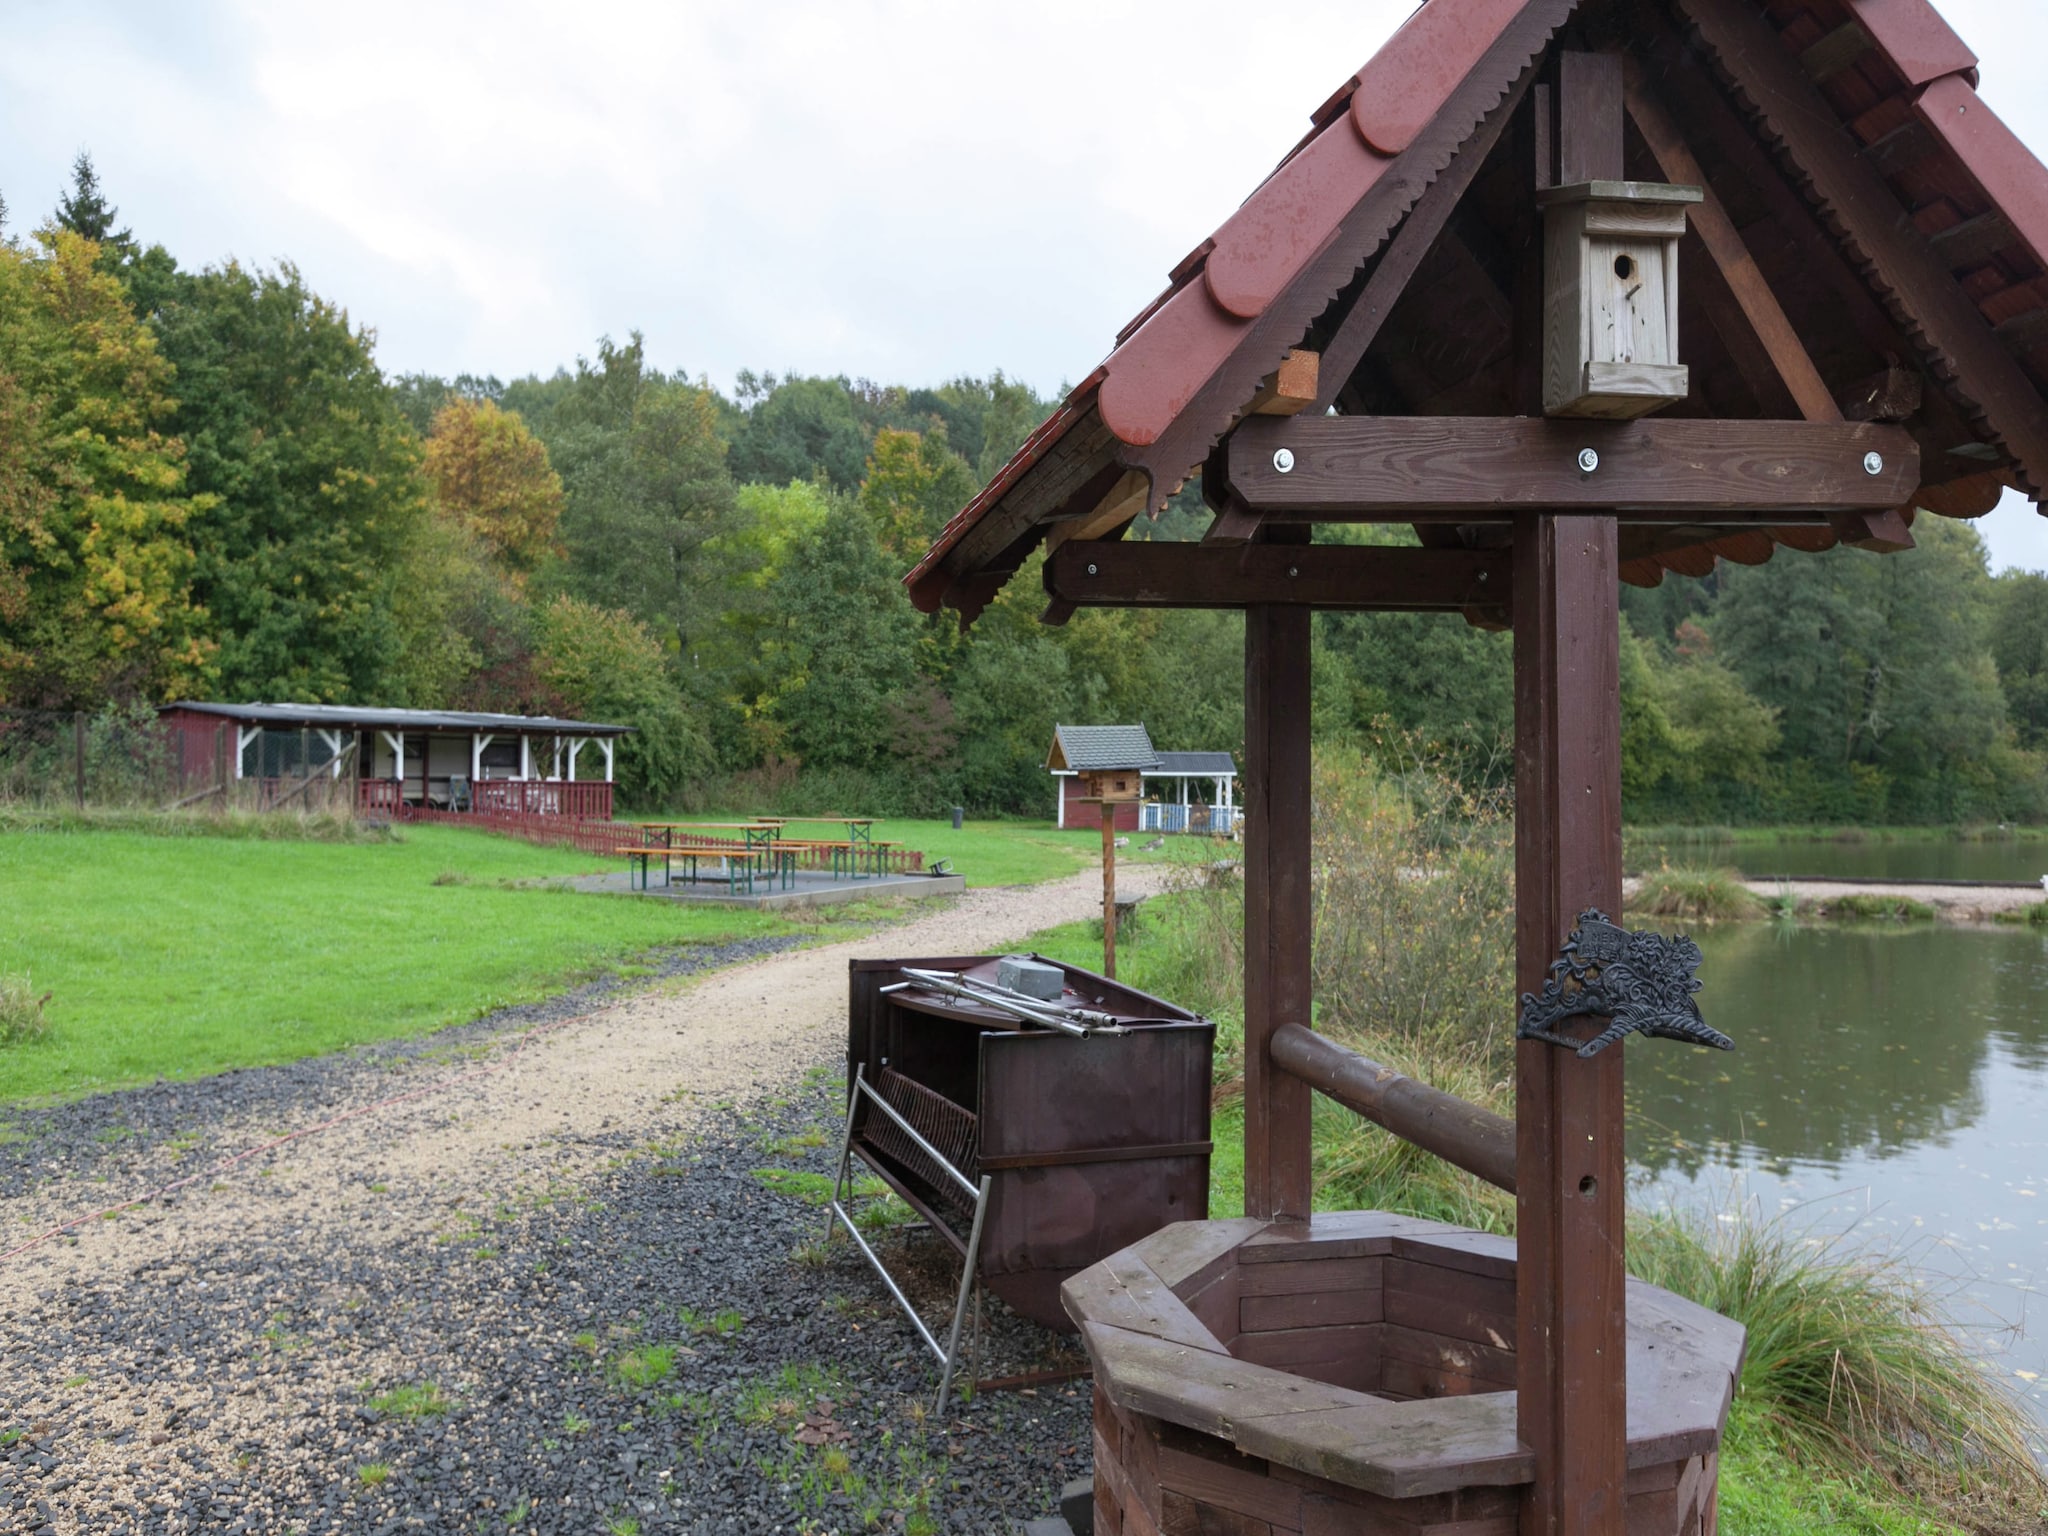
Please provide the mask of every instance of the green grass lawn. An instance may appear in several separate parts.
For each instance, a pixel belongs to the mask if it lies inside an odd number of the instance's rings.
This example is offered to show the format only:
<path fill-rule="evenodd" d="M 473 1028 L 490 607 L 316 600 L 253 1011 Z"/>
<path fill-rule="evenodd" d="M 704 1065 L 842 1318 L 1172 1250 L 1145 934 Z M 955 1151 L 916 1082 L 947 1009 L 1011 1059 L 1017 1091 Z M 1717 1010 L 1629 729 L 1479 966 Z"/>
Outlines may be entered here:
<path fill-rule="evenodd" d="M 761 914 L 500 884 L 619 867 L 619 862 L 473 832 L 421 827 L 389 842 L 335 842 L 156 836 L 127 831 L 0 832 L 0 973 L 30 972 L 36 992 L 51 991 L 46 1038 L 0 1052 L 0 1100 L 69 1095 L 164 1077 L 185 1078 L 310 1055 L 370 1040 L 420 1033 L 554 990 L 658 946 L 788 931 L 791 926 Z"/>
<path fill-rule="evenodd" d="M 656 947 L 803 929 L 768 915 L 526 886 L 543 878 L 624 870 L 623 861 L 442 827 L 408 827 L 390 841 L 323 840 L 259 835 L 289 824 L 238 826 L 236 835 L 156 835 L 166 831 L 204 832 L 205 822 L 140 817 L 96 827 L 60 818 L 0 825 L 0 975 L 29 973 L 35 993 L 52 992 L 45 1039 L 0 1050 L 0 1101 L 42 1099 L 288 1060 L 378 1039 L 419 1034 L 555 991 Z M 874 834 L 949 861 L 974 887 L 1022 884 L 1064 877 L 1096 866 L 1099 832 L 1054 830 L 1043 823 L 885 821 Z M 1149 862 L 1210 845 L 1173 838 L 1162 851 L 1123 850 L 1122 858 Z M 869 903 L 837 915 L 870 925 L 893 915 Z"/>

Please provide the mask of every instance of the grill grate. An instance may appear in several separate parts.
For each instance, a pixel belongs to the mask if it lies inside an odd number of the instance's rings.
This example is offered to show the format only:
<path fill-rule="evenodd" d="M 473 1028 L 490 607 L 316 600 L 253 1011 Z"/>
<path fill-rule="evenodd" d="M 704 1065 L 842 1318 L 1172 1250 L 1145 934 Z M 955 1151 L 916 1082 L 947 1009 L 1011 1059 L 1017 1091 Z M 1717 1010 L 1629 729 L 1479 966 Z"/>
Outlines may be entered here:
<path fill-rule="evenodd" d="M 875 1092 L 900 1114 L 961 1175 L 971 1183 L 979 1179 L 977 1116 L 970 1110 L 893 1069 L 885 1067 L 875 1085 Z M 952 1178 L 886 1114 L 867 1112 L 857 1135 L 864 1144 L 898 1164 L 916 1185 L 918 1194 L 935 1209 L 965 1221 L 972 1220 L 974 1203 Z"/>

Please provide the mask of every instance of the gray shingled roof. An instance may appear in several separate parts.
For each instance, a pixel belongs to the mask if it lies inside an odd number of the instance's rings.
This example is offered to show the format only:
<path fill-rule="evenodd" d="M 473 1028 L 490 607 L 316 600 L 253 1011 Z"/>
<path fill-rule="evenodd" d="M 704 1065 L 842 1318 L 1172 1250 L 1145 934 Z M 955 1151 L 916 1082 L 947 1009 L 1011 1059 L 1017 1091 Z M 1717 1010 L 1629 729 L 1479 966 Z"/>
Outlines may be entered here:
<path fill-rule="evenodd" d="M 1084 726 L 1056 725 L 1056 745 L 1068 768 L 1077 771 L 1151 770 L 1157 768 L 1158 756 L 1143 724 Z"/>
<path fill-rule="evenodd" d="M 187 710 L 245 722 L 272 725 L 400 731 L 449 731 L 612 736 L 630 733 L 634 728 L 625 725 L 504 714 L 316 704 L 237 703 L 181 701 L 161 706 L 162 710 Z"/>
<path fill-rule="evenodd" d="M 1235 762 L 1232 753 L 1213 751 L 1158 752 L 1158 767 L 1152 772 L 1164 776 L 1219 777 L 1235 775 Z"/>

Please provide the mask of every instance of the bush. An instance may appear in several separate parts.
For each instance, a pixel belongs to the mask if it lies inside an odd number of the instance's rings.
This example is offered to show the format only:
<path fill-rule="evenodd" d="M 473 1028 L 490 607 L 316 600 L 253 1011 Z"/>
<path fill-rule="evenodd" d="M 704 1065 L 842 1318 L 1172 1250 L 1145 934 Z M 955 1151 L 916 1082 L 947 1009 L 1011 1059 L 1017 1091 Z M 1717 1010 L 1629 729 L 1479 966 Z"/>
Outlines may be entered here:
<path fill-rule="evenodd" d="M 1434 1056 L 1466 1050 L 1497 1068 L 1510 1057 L 1514 959 L 1512 809 L 1505 791 L 1466 789 L 1438 762 L 1407 754 L 1391 768 L 1355 752 L 1326 751 L 1317 758 L 1312 783 L 1315 837 L 1313 860 L 1314 994 L 1318 1001 L 1317 1028 L 1347 1042 L 1395 1040 L 1419 1044 Z"/>
<path fill-rule="evenodd" d="M 48 1030 L 45 1008 L 52 994 L 47 992 L 37 996 L 29 973 L 0 976 L 0 1048 L 41 1040 Z"/>
<path fill-rule="evenodd" d="M 1664 867 L 1645 875 L 1628 906 L 1630 913 L 1695 922 L 1750 919 L 1763 915 L 1764 903 L 1747 888 L 1738 872 L 1726 869 Z"/>

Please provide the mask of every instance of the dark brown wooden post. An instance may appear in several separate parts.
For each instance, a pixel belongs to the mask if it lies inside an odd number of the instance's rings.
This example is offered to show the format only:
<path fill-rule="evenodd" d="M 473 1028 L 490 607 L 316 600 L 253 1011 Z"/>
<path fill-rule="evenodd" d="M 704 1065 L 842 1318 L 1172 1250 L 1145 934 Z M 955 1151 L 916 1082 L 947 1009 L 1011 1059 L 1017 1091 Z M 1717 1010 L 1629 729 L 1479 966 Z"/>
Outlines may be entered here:
<path fill-rule="evenodd" d="M 1263 605 L 1246 609 L 1245 990 L 1245 1215 L 1270 1219 L 1306 1217 L 1310 1209 L 1311 1091 L 1306 1084 L 1275 1067 L 1268 1042 L 1280 1024 L 1310 1022 L 1310 612 L 1306 607 Z"/>
<path fill-rule="evenodd" d="M 1521 1515 L 1523 1536 L 1621 1536 L 1625 1528 L 1626 1437 L 1623 1095 L 1622 1048 L 1618 1045 L 1587 1061 L 1548 1043 L 1526 1042 L 1516 1047 L 1518 1433 L 1536 1454 L 1536 1475 Z M 1515 531 L 1513 606 L 1516 736 L 1517 990 L 1538 991 L 1579 913 L 1592 906 L 1620 919 L 1621 829 L 1619 762 L 1618 539 L 1613 518 L 1540 514 L 1519 520 Z M 1623 177 L 1623 74 L 1617 57 L 1564 52 L 1558 57 L 1558 179 L 1562 183 Z"/>
<path fill-rule="evenodd" d="M 1115 851 L 1114 845 L 1116 804 L 1106 799 L 1100 802 L 1102 833 L 1103 949 L 1103 974 L 1113 980 L 1116 974 Z"/>
<path fill-rule="evenodd" d="M 1523 1536 L 1622 1536 L 1626 1471 L 1622 1046 L 1616 1045 L 1587 1061 L 1548 1043 L 1524 1042 L 1517 1047 L 1517 1373 L 1519 1434 L 1536 1454 L 1537 1473 L 1522 1520 Z M 1514 631 L 1515 638 L 1517 979 L 1521 990 L 1538 991 L 1580 911 L 1593 906 L 1619 918 L 1621 889 L 1617 534 L 1613 518 L 1541 514 L 1521 520 L 1515 532 Z"/>

